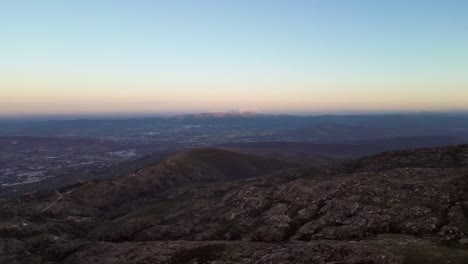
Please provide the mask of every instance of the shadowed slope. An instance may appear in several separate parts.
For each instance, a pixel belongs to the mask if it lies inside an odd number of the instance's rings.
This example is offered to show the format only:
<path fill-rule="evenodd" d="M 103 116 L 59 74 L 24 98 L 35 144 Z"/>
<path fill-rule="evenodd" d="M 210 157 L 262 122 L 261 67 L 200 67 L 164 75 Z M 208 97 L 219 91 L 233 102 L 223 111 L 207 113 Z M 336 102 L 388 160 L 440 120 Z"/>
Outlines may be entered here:
<path fill-rule="evenodd" d="M 183 184 L 194 182 L 200 182 L 223 181 L 256 177 L 296 166 L 295 164 L 279 160 L 257 156 L 244 154 L 239 152 L 217 149 L 192 149 L 173 156 L 160 164 L 144 168 L 126 177 L 117 180 L 94 183 L 89 183 L 73 190 L 69 194 L 65 196 L 64 201 L 70 201 L 80 204 L 93 207 L 107 207 L 134 200 L 140 197 L 157 193 L 174 187 Z M 59 205 L 54 209 L 61 209 Z"/>
<path fill-rule="evenodd" d="M 360 159 L 353 163 L 353 170 L 357 172 L 380 171 L 398 168 L 415 168 L 419 167 L 430 168 L 451 168 L 468 167 L 468 145 L 455 145 L 453 146 L 426 148 L 409 150 L 391 151 L 367 157 Z"/>

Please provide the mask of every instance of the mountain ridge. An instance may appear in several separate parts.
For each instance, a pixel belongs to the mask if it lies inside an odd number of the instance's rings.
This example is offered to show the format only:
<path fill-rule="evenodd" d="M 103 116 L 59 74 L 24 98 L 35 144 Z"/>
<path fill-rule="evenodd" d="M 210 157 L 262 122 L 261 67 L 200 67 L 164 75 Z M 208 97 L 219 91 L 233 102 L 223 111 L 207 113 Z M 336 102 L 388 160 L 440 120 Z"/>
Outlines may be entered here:
<path fill-rule="evenodd" d="M 416 263 L 466 263 L 468 256 L 468 145 L 452 146 L 387 152 L 359 159 L 350 163 L 308 167 L 295 167 L 288 163 L 278 165 L 279 169 L 265 168 L 261 164 L 280 161 L 225 150 L 211 149 L 189 150 L 173 156 L 155 168 L 149 167 L 125 178 L 122 189 L 113 190 L 111 182 L 106 182 L 101 190 L 91 182 L 45 198 L 24 197 L 15 201 L 1 201 L 0 211 L 6 218 L 0 222 L 0 240 L 8 250 L 0 260 L 13 256 L 18 263 L 180 263 L 387 263 L 391 264 Z M 147 182 L 147 176 L 164 175 L 176 176 L 181 170 L 186 180 L 177 184 L 161 185 L 160 189 L 154 188 L 157 181 Z M 218 168 L 232 169 L 223 162 L 240 165 L 251 177 L 238 177 L 220 172 Z M 148 186 L 151 191 L 148 195 L 127 196 L 126 192 L 134 194 L 134 185 Z M 93 200 L 105 195 L 111 189 L 111 199 L 97 202 Z M 92 199 L 81 199 L 87 191 L 95 194 Z M 145 180 L 138 184 L 138 176 Z M 33 252 L 28 255 L 24 251 Z"/>
<path fill-rule="evenodd" d="M 96 183 L 89 183 L 84 186 L 82 186 L 70 195 L 71 199 L 96 207 L 103 207 L 118 203 L 123 203 L 139 197 L 140 196 L 150 195 L 165 188 L 171 188 L 178 185 L 193 182 L 204 182 L 230 180 L 259 176 L 279 170 L 293 167 L 298 165 L 270 158 L 244 154 L 230 150 L 226 150 L 207 148 L 200 148 L 184 151 L 170 157 L 165 161 L 153 166 L 149 166 L 134 172 L 127 176 L 110 181 L 104 181 Z"/>

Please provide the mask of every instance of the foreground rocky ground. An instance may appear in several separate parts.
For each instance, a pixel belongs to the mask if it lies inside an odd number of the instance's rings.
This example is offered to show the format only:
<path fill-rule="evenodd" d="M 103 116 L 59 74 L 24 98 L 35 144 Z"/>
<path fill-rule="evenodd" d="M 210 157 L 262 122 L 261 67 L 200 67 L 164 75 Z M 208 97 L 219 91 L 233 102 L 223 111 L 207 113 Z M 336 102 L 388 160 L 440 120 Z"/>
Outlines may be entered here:
<path fill-rule="evenodd" d="M 3 200 L 0 205 L 0 263 L 468 263 L 468 145 L 389 152 L 344 164 L 310 168 L 302 168 L 287 162 L 215 149 L 198 149 L 179 154 L 158 165 L 142 169 L 126 177 L 112 181 L 83 183 L 49 193 L 34 193 L 15 200 Z"/>

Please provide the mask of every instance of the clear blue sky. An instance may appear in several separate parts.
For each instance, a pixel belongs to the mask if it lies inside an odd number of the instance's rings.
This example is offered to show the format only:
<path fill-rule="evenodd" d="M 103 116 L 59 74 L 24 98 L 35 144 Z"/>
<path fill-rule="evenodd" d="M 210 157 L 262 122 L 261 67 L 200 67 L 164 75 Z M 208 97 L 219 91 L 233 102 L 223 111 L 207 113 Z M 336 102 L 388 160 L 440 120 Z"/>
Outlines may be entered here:
<path fill-rule="evenodd" d="M 468 1 L 444 0 L 409 1 L 341 0 L 278 1 L 272 0 L 192 1 L 92 0 L 42 1 L 0 0 L 0 98 L 0 115 L 43 114 L 146 113 L 216 111 L 232 109 L 248 109 L 269 112 L 302 112 L 444 110 L 468 109 Z"/>

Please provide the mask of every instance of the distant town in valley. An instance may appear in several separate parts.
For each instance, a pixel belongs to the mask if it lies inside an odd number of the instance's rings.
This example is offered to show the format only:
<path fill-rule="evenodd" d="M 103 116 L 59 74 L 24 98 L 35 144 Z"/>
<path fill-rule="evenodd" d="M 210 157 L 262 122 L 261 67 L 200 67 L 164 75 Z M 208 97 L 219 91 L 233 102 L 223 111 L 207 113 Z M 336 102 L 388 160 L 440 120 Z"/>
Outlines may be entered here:
<path fill-rule="evenodd" d="M 0 195 L 16 195 L 33 190 L 52 189 L 79 181 L 106 179 L 136 169 L 143 164 L 162 160 L 169 155 L 183 149 L 202 147 L 217 147 L 240 150 L 256 154 L 282 157 L 306 163 L 325 162 L 332 160 L 345 160 L 384 151 L 408 148 L 438 146 L 468 142 L 468 114 L 448 114 L 444 113 L 368 115 L 332 115 L 302 116 L 227 112 L 186 115 L 170 117 L 115 119 L 35 120 L 4 120 L 0 124 Z"/>

